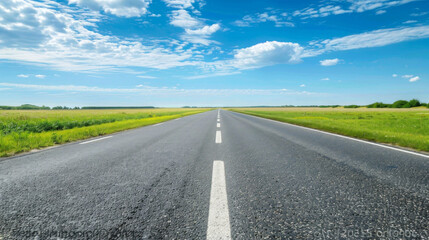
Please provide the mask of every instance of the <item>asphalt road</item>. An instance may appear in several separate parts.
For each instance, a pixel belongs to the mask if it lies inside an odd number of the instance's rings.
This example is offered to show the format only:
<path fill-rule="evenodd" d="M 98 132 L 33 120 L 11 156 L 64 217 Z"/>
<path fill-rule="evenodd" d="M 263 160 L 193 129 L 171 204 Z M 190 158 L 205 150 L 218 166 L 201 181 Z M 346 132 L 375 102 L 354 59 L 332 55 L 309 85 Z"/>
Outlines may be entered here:
<path fill-rule="evenodd" d="M 217 121 L 218 110 L 123 132 L 100 138 L 73 143 L 21 156 L 0 160 L 0 239 L 248 239 L 429 239 L 429 157 L 414 154 L 242 114 L 221 110 Z"/>

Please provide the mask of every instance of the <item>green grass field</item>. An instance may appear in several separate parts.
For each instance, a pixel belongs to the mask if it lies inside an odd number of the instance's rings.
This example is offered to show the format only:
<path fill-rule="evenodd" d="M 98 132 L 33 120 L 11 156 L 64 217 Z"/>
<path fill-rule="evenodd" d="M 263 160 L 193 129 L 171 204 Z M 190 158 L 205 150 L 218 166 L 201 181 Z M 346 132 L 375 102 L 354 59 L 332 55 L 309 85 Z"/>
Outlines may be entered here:
<path fill-rule="evenodd" d="M 149 125 L 181 117 L 202 112 L 209 109 L 119 109 L 115 110 L 0 110 L 0 157 L 10 156 L 18 153 L 78 140 Z"/>
<path fill-rule="evenodd" d="M 280 121 L 340 134 L 381 143 L 386 143 L 399 146 L 411 148 L 423 151 L 429 151 L 429 109 L 425 108 L 399 109 L 375 109 L 359 108 L 355 109 L 333 108 L 238 108 L 230 109 L 230 110 Z"/>

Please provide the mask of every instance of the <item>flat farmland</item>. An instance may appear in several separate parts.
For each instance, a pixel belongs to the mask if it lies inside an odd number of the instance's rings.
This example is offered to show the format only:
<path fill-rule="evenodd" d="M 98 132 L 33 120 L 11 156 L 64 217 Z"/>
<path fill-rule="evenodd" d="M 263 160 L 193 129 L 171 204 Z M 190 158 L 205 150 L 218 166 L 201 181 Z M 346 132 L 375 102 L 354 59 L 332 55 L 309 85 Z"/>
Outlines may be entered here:
<path fill-rule="evenodd" d="M 10 156 L 18 153 L 69 142 L 107 134 L 124 130 L 150 125 L 177 118 L 206 111 L 208 109 L 173 109 L 116 109 L 108 110 L 104 109 L 98 110 L 0 110 L 0 157 Z"/>
<path fill-rule="evenodd" d="M 306 108 L 234 108 L 229 110 L 261 117 L 284 122 L 326 131 L 352 137 L 414 149 L 424 151 L 429 151 L 429 109 L 425 108 L 397 109 L 387 108 L 377 109 L 359 108 L 355 109 L 335 108 Z"/>

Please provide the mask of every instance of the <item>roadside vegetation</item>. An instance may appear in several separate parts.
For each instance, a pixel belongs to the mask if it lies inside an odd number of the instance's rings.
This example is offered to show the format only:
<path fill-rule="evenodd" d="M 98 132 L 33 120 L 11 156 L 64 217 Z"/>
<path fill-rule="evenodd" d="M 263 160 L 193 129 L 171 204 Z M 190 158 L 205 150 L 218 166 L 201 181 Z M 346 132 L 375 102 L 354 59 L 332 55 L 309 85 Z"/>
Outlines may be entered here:
<path fill-rule="evenodd" d="M 405 100 L 398 100 L 391 104 L 381 102 L 377 102 L 367 105 L 343 105 L 345 106 L 337 105 L 319 105 L 299 106 L 289 105 L 279 106 L 282 107 L 290 107 L 288 108 L 294 107 L 309 108 L 313 107 L 322 108 L 341 108 L 339 107 L 348 108 L 400 108 L 408 108 L 421 107 L 425 107 L 429 108 L 429 103 L 423 103 L 416 99 L 413 99 L 409 101 Z M 270 106 L 255 106 L 255 108 L 260 107 L 270 107 Z M 271 107 L 275 107 L 276 106 L 272 106 Z"/>
<path fill-rule="evenodd" d="M 403 109 L 389 108 L 374 109 L 372 108 L 332 108 L 328 109 L 324 108 L 233 108 L 229 110 L 266 118 L 331 132 L 381 143 L 386 143 L 416 149 L 416 150 L 429 151 L 429 109 L 423 107 Z"/>
<path fill-rule="evenodd" d="M 205 111 L 208 109 L 105 109 L 103 110 L 0 110 L 0 157 L 10 156 L 18 153 L 73 141 L 97 136 L 153 124 Z"/>

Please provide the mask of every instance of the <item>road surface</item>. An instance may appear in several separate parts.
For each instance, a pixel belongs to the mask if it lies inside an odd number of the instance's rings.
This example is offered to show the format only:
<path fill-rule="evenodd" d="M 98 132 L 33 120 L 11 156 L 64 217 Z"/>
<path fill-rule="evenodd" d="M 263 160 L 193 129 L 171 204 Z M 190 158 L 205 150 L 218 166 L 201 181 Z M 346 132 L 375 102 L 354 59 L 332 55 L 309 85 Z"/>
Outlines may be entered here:
<path fill-rule="evenodd" d="M 222 110 L 216 110 L 98 138 L 73 143 L 21 156 L 0 160 L 0 239 L 140 239 L 429 239 L 429 160 L 427 156 L 401 151 L 256 117 Z"/>

